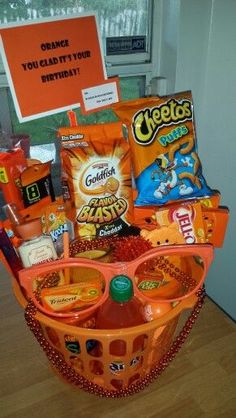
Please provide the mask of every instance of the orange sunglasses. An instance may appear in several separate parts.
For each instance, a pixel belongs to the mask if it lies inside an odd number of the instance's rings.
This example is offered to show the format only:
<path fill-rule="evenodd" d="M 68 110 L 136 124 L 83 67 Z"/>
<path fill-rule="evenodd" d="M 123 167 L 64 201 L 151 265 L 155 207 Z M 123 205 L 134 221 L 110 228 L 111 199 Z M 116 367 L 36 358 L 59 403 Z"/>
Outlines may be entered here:
<path fill-rule="evenodd" d="M 144 302 L 169 303 L 178 302 L 195 293 L 203 284 L 213 258 L 213 246 L 208 244 L 178 245 L 153 248 L 132 261 L 126 262 L 105 263 L 80 257 L 73 258 L 69 257 L 24 269 L 19 272 L 19 281 L 25 292 L 27 298 L 32 298 L 38 309 L 44 313 L 59 319 L 75 317 L 79 319 L 89 315 L 105 301 L 109 294 L 109 283 L 114 276 L 122 274 L 127 276 L 133 281 L 134 295 Z"/>

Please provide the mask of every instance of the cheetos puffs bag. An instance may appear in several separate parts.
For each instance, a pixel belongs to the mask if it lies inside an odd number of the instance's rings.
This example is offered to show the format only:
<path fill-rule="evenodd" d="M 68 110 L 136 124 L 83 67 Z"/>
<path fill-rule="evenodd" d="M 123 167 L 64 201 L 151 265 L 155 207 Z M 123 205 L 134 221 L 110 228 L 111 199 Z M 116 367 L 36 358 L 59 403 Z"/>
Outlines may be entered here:
<path fill-rule="evenodd" d="M 142 98 L 125 102 L 121 102 L 113 105 L 113 110 L 123 123 L 128 127 L 135 181 L 138 193 L 135 205 L 161 205 L 183 199 L 189 199 L 212 195 L 212 191 L 208 186 L 202 174 L 202 166 L 197 151 L 194 123 L 192 95 L 189 91 L 167 96 Z"/>

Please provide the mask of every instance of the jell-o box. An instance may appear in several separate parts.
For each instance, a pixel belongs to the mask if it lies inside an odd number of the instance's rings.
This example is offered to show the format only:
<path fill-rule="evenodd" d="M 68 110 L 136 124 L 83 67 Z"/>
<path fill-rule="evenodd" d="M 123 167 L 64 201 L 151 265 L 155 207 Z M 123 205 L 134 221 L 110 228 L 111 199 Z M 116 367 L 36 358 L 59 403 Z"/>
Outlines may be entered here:
<path fill-rule="evenodd" d="M 170 241 L 174 233 L 176 243 L 175 241 L 173 244 L 184 244 L 205 243 L 205 230 L 203 220 L 202 211 L 202 207 L 200 202 L 190 204 L 186 203 L 184 204 L 170 205 L 166 208 L 160 209 L 156 211 L 156 220 L 159 228 L 163 229 L 165 226 L 166 232 L 164 233 L 168 234 L 168 229 L 170 236 Z"/>

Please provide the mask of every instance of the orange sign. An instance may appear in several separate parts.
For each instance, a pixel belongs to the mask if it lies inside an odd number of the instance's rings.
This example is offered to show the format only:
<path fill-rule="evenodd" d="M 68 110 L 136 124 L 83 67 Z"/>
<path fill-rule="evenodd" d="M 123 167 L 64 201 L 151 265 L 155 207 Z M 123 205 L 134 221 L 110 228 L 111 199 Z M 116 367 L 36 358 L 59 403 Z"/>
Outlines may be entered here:
<path fill-rule="evenodd" d="M 100 85 L 107 79 L 96 22 L 96 16 L 91 14 L 57 19 L 52 21 L 46 20 L 8 26 L 0 27 L 0 49 L 18 117 L 21 122 L 52 114 L 61 111 L 78 107 L 81 96 L 81 91 L 84 87 Z"/>

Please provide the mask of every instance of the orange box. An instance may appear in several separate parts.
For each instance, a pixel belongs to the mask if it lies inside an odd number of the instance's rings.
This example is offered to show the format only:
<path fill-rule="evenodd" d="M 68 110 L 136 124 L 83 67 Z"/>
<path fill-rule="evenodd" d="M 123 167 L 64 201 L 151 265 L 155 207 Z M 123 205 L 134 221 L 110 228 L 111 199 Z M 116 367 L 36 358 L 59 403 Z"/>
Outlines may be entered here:
<path fill-rule="evenodd" d="M 229 219 L 229 209 L 225 207 L 220 207 L 218 208 L 207 208 L 203 209 L 203 219 L 206 236 L 206 242 L 213 244 L 216 247 L 223 247 L 224 239 Z"/>
<path fill-rule="evenodd" d="M 200 202 L 190 204 L 186 202 L 184 203 L 186 204 L 170 205 L 166 208 L 161 209 L 157 210 L 155 215 L 157 223 L 159 228 L 167 227 L 168 228 L 171 235 L 175 230 L 175 236 L 176 244 L 184 244 L 205 243 L 205 232 L 202 213 L 202 207 Z M 177 238 L 179 233 L 179 239 Z"/>
<path fill-rule="evenodd" d="M 46 288 L 42 289 L 41 293 L 42 303 L 45 308 L 52 312 L 61 312 L 76 311 L 87 307 L 96 304 L 102 296 L 102 292 L 101 287 L 97 284 L 89 282 L 83 282 L 79 283 L 62 286 L 50 288 Z"/>

